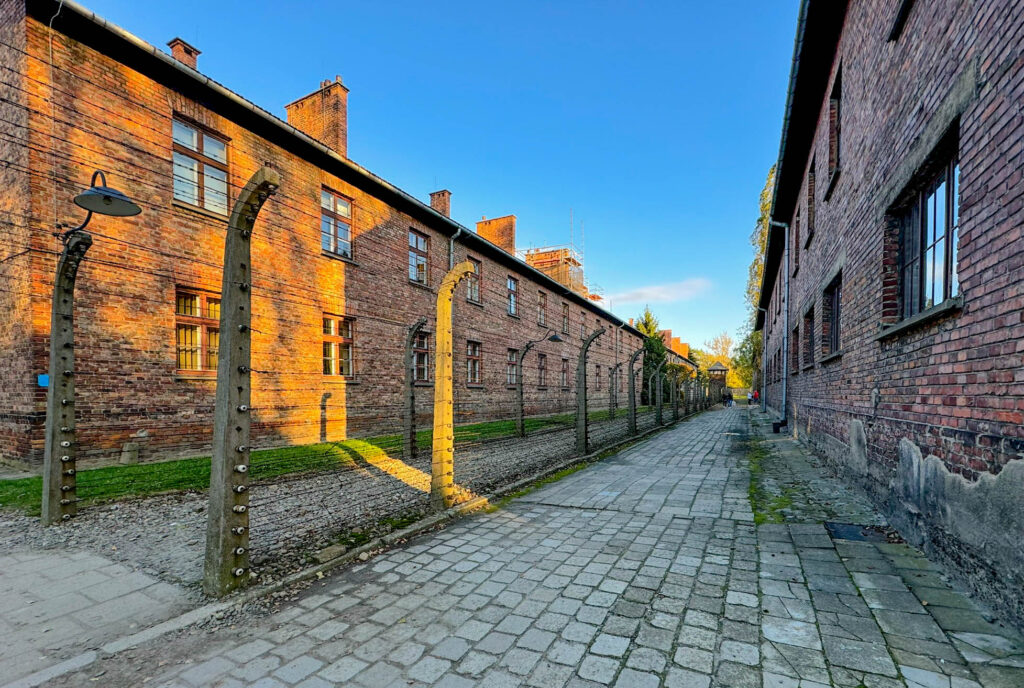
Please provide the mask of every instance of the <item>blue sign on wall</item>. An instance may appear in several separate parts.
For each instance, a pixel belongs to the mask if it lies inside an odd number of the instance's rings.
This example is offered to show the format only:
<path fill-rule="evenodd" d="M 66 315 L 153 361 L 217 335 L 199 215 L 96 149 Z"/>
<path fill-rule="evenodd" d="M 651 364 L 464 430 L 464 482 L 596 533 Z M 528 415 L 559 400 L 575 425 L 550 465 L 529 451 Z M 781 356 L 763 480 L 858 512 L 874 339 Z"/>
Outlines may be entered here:
<path fill-rule="evenodd" d="M 37 374 L 37 383 L 39 387 L 44 388 L 48 388 L 49 384 L 49 374 Z"/>

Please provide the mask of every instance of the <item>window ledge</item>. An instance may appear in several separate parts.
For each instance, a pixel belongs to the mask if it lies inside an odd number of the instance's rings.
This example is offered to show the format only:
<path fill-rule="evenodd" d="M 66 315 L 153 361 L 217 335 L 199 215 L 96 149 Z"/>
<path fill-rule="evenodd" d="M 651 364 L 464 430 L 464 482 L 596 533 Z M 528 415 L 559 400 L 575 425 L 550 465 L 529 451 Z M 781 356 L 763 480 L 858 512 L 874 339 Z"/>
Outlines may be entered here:
<path fill-rule="evenodd" d="M 938 320 L 963 308 L 963 294 L 946 300 L 930 308 L 893 325 L 883 326 L 878 334 L 874 337 L 875 341 L 880 341 L 903 334 L 919 326 Z"/>
<path fill-rule="evenodd" d="M 815 367 L 815 363 L 811 363 L 809 364 L 805 364 L 802 369 L 805 372 L 814 368 Z"/>
<path fill-rule="evenodd" d="M 190 371 L 180 370 L 175 373 L 175 380 L 180 381 L 211 381 L 215 382 L 217 378 L 217 372 L 213 370 L 207 371 Z"/>
<path fill-rule="evenodd" d="M 433 291 L 429 285 L 412 280 L 408 280 L 409 285 L 413 286 L 417 288 L 422 289 L 428 292 L 433 293 Z"/>
<path fill-rule="evenodd" d="M 172 199 L 172 206 L 176 208 L 198 214 L 208 218 L 222 222 L 229 218 L 227 214 L 222 214 L 176 199 Z"/>
<path fill-rule="evenodd" d="M 836 168 L 832 173 L 826 190 L 823 199 L 825 202 L 829 201 L 837 184 L 841 172 L 841 168 Z"/>
<path fill-rule="evenodd" d="M 830 362 L 840 359 L 844 353 L 842 349 L 840 349 L 825 356 L 820 359 L 819 363 L 823 365 Z"/>
<path fill-rule="evenodd" d="M 506 389 L 507 388 L 509 390 L 517 390 L 519 386 L 515 385 L 507 385 Z"/>
<path fill-rule="evenodd" d="M 537 389 L 539 391 L 547 391 L 549 387 L 545 386 L 538 386 Z"/>
<path fill-rule="evenodd" d="M 804 249 L 808 249 L 811 243 L 814 236 L 814 230 L 809 230 L 807 237 L 804 244 Z"/>
<path fill-rule="evenodd" d="M 484 307 L 483 303 L 480 301 L 475 301 L 467 298 L 466 303 L 477 307 L 483 309 Z"/>
<path fill-rule="evenodd" d="M 506 312 L 506 314 L 507 316 L 518 320 L 522 318 L 519 315 L 511 313 Z"/>
<path fill-rule="evenodd" d="M 323 375 L 323 382 L 327 384 L 339 385 L 356 385 L 360 384 L 359 380 L 350 377 L 338 376 L 331 376 Z"/>
<path fill-rule="evenodd" d="M 433 387 L 434 383 L 431 381 L 424 381 L 415 381 L 413 384 L 414 387 Z"/>
<path fill-rule="evenodd" d="M 484 389 L 485 388 L 483 384 L 481 383 L 467 383 L 466 387 L 469 389 L 480 390 Z"/>
<path fill-rule="evenodd" d="M 322 249 L 320 254 L 324 257 L 346 263 L 358 267 L 359 263 L 352 258 L 336 253 Z"/>

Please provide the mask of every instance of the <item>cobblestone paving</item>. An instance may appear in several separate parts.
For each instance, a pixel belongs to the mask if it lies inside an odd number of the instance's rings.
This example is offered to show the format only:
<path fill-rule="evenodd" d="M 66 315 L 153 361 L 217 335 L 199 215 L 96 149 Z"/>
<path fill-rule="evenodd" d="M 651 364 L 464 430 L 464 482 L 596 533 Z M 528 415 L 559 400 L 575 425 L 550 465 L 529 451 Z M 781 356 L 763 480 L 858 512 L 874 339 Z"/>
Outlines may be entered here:
<path fill-rule="evenodd" d="M 608 685 L 630 688 L 819 688 L 823 686 L 878 688 L 1004 688 L 1024 686 L 1024 642 L 1012 631 L 988 620 L 971 602 L 948 587 L 934 566 L 906 545 L 833 540 L 821 523 L 755 524 L 748 497 L 748 410 L 735 408 L 706 413 L 625 452 L 510 503 L 498 511 L 469 518 L 323 580 L 279 611 L 239 628 L 184 633 L 59 680 L 56 685 L 239 686 L 398 686 L 583 688 Z"/>

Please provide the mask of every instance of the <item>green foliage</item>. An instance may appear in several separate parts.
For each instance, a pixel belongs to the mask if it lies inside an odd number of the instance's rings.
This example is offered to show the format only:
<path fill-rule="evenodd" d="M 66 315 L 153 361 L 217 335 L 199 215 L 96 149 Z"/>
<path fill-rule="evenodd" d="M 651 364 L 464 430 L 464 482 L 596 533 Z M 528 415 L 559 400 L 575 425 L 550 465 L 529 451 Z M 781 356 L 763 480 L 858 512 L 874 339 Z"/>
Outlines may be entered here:
<path fill-rule="evenodd" d="M 765 184 L 761 193 L 759 207 L 760 213 L 750 238 L 750 242 L 753 248 L 753 258 L 748 271 L 748 280 L 746 290 L 746 298 L 752 321 L 756 315 L 764 269 L 764 256 L 770 225 L 770 215 L 772 199 L 774 194 L 775 178 L 776 170 L 774 164 L 769 171 Z"/>
<path fill-rule="evenodd" d="M 732 368 L 740 382 L 742 387 L 753 387 L 760 382 L 760 358 L 762 331 L 753 332 L 748 327 L 745 335 L 735 348 L 735 354 L 732 359 Z"/>
<path fill-rule="evenodd" d="M 636 327 L 640 332 L 648 337 L 659 337 L 660 325 L 659 321 L 653 314 L 649 308 L 649 306 L 645 306 L 643 311 L 637 321 Z"/>

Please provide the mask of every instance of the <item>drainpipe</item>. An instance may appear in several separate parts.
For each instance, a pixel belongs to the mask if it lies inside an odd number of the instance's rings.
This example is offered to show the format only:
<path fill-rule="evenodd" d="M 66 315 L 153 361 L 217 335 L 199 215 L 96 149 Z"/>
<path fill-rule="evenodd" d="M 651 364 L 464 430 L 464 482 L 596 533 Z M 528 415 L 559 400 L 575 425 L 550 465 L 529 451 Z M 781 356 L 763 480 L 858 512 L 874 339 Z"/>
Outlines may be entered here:
<path fill-rule="evenodd" d="M 782 347 L 783 351 L 783 370 L 781 395 L 782 399 L 781 417 L 778 422 L 780 427 L 788 425 L 788 384 L 790 355 L 789 350 L 790 343 L 789 339 L 790 333 L 789 315 L 790 307 L 790 262 L 789 231 L 790 227 L 788 223 L 771 220 L 770 225 L 774 227 L 781 227 L 784 231 L 784 253 L 782 262 L 784 271 L 784 326 Z"/>
<path fill-rule="evenodd" d="M 453 269 L 455 264 L 454 250 L 454 246 L 456 239 L 460 236 L 463 231 L 463 227 L 459 226 L 455 234 L 452 235 L 449 240 L 449 270 Z"/>
<path fill-rule="evenodd" d="M 766 345 L 767 345 L 765 328 L 762 328 L 762 349 L 761 356 L 762 360 L 761 381 L 761 407 L 762 413 L 766 412 Z M 765 314 L 765 326 L 767 326 L 769 314 L 767 310 L 757 306 L 757 310 Z"/>

